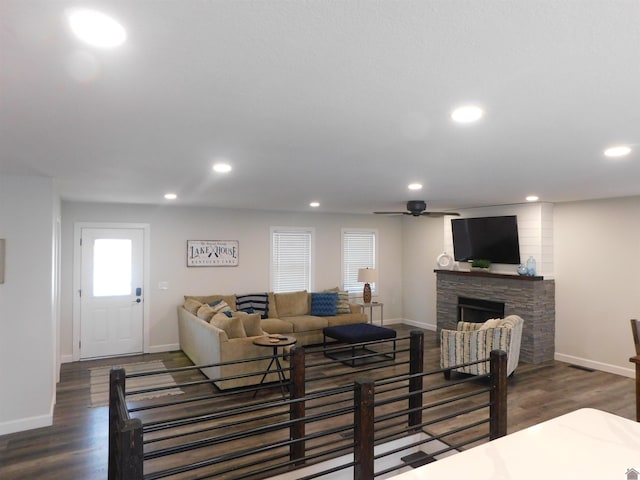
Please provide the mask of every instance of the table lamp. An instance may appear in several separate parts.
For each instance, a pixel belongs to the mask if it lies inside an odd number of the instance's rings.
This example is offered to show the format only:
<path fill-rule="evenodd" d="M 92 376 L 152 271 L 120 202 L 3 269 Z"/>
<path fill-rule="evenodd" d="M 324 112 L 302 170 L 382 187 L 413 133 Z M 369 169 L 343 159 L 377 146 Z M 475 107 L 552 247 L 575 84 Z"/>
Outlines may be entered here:
<path fill-rule="evenodd" d="M 364 282 L 363 301 L 366 305 L 367 304 L 371 303 L 371 290 L 370 283 L 375 283 L 377 280 L 377 273 L 376 269 L 370 268 L 362 268 L 358 270 L 358 282 Z"/>

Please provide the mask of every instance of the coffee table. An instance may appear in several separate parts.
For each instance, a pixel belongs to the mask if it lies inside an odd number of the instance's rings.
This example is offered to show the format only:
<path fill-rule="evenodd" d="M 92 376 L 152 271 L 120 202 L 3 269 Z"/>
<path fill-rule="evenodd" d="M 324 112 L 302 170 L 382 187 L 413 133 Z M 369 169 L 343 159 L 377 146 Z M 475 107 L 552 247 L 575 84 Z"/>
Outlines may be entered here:
<path fill-rule="evenodd" d="M 268 374 L 273 371 L 277 373 L 278 377 L 278 381 L 283 397 L 286 398 L 284 386 L 287 380 L 284 373 L 284 370 L 280 362 L 278 352 L 278 348 L 292 345 L 297 342 L 297 338 L 281 335 L 277 335 L 278 340 L 274 342 L 273 337 L 267 336 L 258 337 L 253 340 L 253 343 L 258 346 L 265 347 L 272 347 L 273 351 L 272 358 L 268 366 L 259 383 L 259 386 L 263 384 Z M 257 389 L 254 393 L 253 398 L 255 398 L 258 392 Z"/>

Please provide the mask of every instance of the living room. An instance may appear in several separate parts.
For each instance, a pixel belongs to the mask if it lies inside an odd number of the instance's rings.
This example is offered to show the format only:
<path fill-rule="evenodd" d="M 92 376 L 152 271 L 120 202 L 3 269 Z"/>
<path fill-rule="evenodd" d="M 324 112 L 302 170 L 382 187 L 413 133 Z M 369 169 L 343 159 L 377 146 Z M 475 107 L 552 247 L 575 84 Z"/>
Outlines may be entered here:
<path fill-rule="evenodd" d="M 61 192 L 65 185 L 35 170 L 30 173 L 3 170 L 0 179 L 0 238 L 6 238 L 5 281 L 0 287 L 0 377 L 5 387 L 0 395 L 0 434 L 46 426 L 51 422 L 60 363 L 73 360 L 74 233 L 75 223 L 142 223 L 150 226 L 149 283 L 144 300 L 149 304 L 147 352 L 175 349 L 178 344 L 175 308 L 184 294 L 217 292 L 240 293 L 269 290 L 269 229 L 273 226 L 303 226 L 315 229 L 313 288 L 318 290 L 339 285 L 341 276 L 340 232 L 342 228 L 374 228 L 379 236 L 378 264 L 379 276 L 376 300 L 384 303 L 385 319 L 433 329 L 435 325 L 435 258 L 446 249 L 446 225 L 442 219 L 376 216 L 369 213 L 337 213 L 320 211 L 263 209 L 258 201 L 252 207 L 176 206 L 163 202 L 152 205 L 131 201 L 124 191 L 117 202 L 75 200 Z M 631 188 L 616 191 L 623 177 L 634 177 L 628 170 L 609 179 L 607 192 L 576 200 L 547 200 L 553 211 L 545 226 L 552 233 L 551 250 L 540 251 L 540 255 L 550 259 L 551 270 L 539 272 L 556 281 L 556 359 L 627 376 L 634 375 L 627 360 L 634 350 L 627 321 L 638 314 L 637 285 L 632 265 L 637 255 L 640 230 L 640 192 Z M 240 264 L 235 268 L 187 268 L 185 262 L 186 241 L 192 239 L 237 239 L 240 246 Z M 455 192 L 441 199 L 441 208 L 454 208 L 461 213 L 472 215 L 474 205 L 500 205 L 496 203 L 469 203 L 466 197 L 455 204 Z M 389 198 L 395 196 L 399 204 L 409 196 L 402 185 L 382 200 L 363 203 L 385 209 Z M 354 177 L 361 183 L 377 185 L 390 182 L 383 169 L 377 175 Z M 100 177 L 104 169 L 94 165 L 86 177 Z M 541 203 L 521 204 L 523 211 L 541 209 Z M 507 207 L 497 206 L 490 209 L 493 214 L 504 214 Z M 521 171 L 507 181 L 517 184 Z M 3 152 L 3 158 L 13 156 L 15 152 Z M 514 195 L 512 204 L 523 201 Z"/>

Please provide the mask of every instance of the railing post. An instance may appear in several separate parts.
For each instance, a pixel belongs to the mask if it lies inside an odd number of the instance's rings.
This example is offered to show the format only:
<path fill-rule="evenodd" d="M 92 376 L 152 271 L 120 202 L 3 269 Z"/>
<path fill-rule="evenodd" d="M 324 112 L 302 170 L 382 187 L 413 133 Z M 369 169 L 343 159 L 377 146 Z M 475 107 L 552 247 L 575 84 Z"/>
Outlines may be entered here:
<path fill-rule="evenodd" d="M 124 422 L 119 435 L 120 447 L 120 471 L 122 476 L 122 480 L 143 480 L 143 442 L 142 423 L 140 419 L 134 418 Z"/>
<path fill-rule="evenodd" d="M 409 395 L 408 407 L 409 409 L 408 422 L 409 427 L 422 424 L 422 409 L 423 397 L 422 393 L 413 393 L 420 392 L 423 388 L 423 376 L 418 374 L 423 373 L 424 357 L 424 333 L 413 329 L 410 333 L 410 360 L 409 373 L 417 376 L 409 378 Z"/>
<path fill-rule="evenodd" d="M 108 480 L 119 480 L 117 475 L 118 469 L 117 464 L 118 440 L 118 424 L 119 420 L 118 409 L 118 386 L 124 393 L 125 389 L 125 370 L 121 368 L 113 368 L 110 372 L 109 401 L 109 410 L 108 455 Z"/>
<path fill-rule="evenodd" d="M 290 460 L 296 460 L 303 459 L 305 455 L 305 443 L 303 439 L 305 435 L 305 422 L 304 422 L 306 407 L 304 399 L 306 394 L 305 385 L 305 349 L 293 346 L 291 350 L 290 360 L 292 369 L 291 373 L 290 394 L 290 398 L 292 402 L 290 405 L 290 419 L 293 423 L 290 427 L 290 440 L 297 440 L 290 445 Z M 300 461 L 295 464 L 300 465 L 305 462 Z"/>
<path fill-rule="evenodd" d="M 490 367 L 491 389 L 490 400 L 491 404 L 490 409 L 490 440 L 492 440 L 507 435 L 507 352 L 500 350 L 493 350 L 490 354 Z"/>
<path fill-rule="evenodd" d="M 374 390 L 375 388 L 373 380 L 360 378 L 355 380 L 354 389 L 354 464 L 354 480 L 372 480 L 374 477 Z"/>

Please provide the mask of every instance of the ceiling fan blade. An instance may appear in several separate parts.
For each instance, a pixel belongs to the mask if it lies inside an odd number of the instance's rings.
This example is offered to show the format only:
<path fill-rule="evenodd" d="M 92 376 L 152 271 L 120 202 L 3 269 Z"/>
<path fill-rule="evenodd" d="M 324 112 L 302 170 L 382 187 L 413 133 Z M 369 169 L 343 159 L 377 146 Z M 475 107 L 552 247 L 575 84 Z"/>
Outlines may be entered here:
<path fill-rule="evenodd" d="M 401 215 L 408 214 L 408 212 L 400 212 L 382 211 L 375 211 L 374 214 L 378 214 L 395 215 Z"/>

